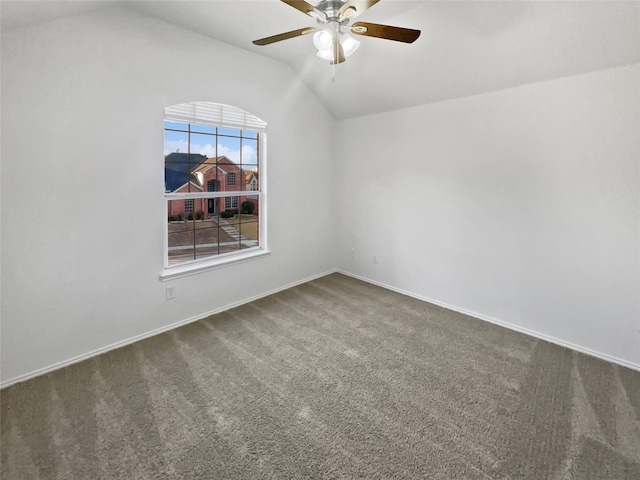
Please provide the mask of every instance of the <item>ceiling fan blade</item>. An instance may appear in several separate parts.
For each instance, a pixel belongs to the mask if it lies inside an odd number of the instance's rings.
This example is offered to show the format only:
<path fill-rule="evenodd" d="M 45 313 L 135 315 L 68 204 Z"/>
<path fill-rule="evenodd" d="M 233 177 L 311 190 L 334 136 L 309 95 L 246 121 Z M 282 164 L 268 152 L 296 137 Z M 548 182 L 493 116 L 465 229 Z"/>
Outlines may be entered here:
<path fill-rule="evenodd" d="M 253 41 L 254 44 L 261 46 L 267 45 L 284 40 L 300 36 L 314 32 L 316 29 L 312 27 L 307 27 L 300 29 L 283 33 Z"/>
<path fill-rule="evenodd" d="M 344 54 L 344 50 L 338 39 L 339 38 L 335 38 L 333 42 L 333 60 L 330 64 L 339 64 L 345 62 L 346 59 Z"/>
<path fill-rule="evenodd" d="M 365 22 L 355 22 L 351 28 L 352 33 L 365 36 L 368 36 L 408 43 L 412 43 L 420 36 L 421 31 L 417 30 Z"/>
<path fill-rule="evenodd" d="M 324 18 L 326 21 L 326 15 L 318 10 L 314 6 L 303 0 L 281 0 L 282 2 L 287 4 L 307 15 L 311 16 L 315 18 Z M 314 12 L 314 14 L 311 13 Z"/>
<path fill-rule="evenodd" d="M 380 1 L 381 0 L 349 0 L 340 8 L 339 17 L 340 22 L 346 18 L 353 18 L 361 14 L 368 9 Z"/>

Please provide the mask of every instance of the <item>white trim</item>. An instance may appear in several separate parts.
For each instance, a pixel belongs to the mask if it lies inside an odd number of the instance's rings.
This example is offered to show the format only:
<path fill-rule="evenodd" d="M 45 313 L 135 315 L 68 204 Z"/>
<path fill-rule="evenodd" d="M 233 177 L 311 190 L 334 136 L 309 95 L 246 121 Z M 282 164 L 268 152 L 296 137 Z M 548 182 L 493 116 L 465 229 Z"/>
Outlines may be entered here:
<path fill-rule="evenodd" d="M 215 309 L 208 312 L 185 319 L 124 340 L 92 351 L 32 372 L 18 376 L 0 383 L 0 390 L 20 382 L 26 381 L 32 378 L 53 372 L 54 371 L 108 352 L 134 343 L 166 332 L 236 307 L 240 306 L 276 293 L 314 280 L 336 272 L 337 270 L 333 269 L 326 272 L 309 277 L 268 291 Z"/>
<path fill-rule="evenodd" d="M 481 320 L 536 338 L 594 357 L 638 371 L 640 371 L 640 364 L 628 361 L 569 342 L 544 334 L 500 320 L 442 302 L 376 281 L 345 271 L 338 269 L 335 272 L 343 274 L 374 285 L 423 301 Z"/>
<path fill-rule="evenodd" d="M 165 200 L 182 200 L 191 198 L 196 199 L 205 198 L 203 199 L 214 198 L 218 198 L 234 196 L 246 196 L 255 195 L 265 192 L 260 191 L 242 190 L 233 191 L 232 189 L 227 191 L 197 192 L 173 193 L 165 193 Z"/>
<path fill-rule="evenodd" d="M 202 273 L 208 271 L 242 263 L 270 255 L 271 251 L 256 247 L 244 250 L 225 253 L 217 255 L 209 260 L 194 260 L 182 263 L 173 267 L 166 267 L 158 278 L 163 282 Z"/>
<path fill-rule="evenodd" d="M 0 389 L 46 374 L 65 367 L 154 336 L 194 322 L 236 307 L 334 273 L 339 273 L 423 301 L 482 320 L 552 343 L 616 364 L 635 370 L 640 372 L 640 365 L 630 362 L 558 339 L 496 319 L 462 309 L 373 280 L 339 269 L 333 269 L 322 273 L 318 274 L 227 305 L 196 316 L 191 317 L 151 331 L 92 351 L 32 372 L 18 376 L 0 383 Z"/>

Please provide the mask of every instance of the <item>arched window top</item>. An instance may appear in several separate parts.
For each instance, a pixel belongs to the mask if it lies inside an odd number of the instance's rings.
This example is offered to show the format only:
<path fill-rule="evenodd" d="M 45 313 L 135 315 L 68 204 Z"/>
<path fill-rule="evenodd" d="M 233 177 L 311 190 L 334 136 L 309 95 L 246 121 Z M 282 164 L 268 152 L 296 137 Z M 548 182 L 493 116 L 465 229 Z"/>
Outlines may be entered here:
<path fill-rule="evenodd" d="M 165 120 L 175 121 L 187 123 L 196 123 L 221 126 L 232 128 L 262 132 L 266 131 L 266 122 L 254 115 L 239 108 L 232 106 L 210 102 L 191 102 L 170 106 L 164 108 L 164 116 Z"/>

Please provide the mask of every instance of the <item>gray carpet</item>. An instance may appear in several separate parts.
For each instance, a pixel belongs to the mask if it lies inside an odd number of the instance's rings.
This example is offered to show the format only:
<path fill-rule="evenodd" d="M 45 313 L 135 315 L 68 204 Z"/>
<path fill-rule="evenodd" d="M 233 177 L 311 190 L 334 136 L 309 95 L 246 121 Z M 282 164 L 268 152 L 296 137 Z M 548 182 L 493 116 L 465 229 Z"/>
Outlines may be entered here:
<path fill-rule="evenodd" d="M 411 479 L 640 479 L 640 373 L 620 367 L 340 275 L 334 274 L 1 391 L 1 449 L 2 479 L 310 479 L 314 478 Z"/>

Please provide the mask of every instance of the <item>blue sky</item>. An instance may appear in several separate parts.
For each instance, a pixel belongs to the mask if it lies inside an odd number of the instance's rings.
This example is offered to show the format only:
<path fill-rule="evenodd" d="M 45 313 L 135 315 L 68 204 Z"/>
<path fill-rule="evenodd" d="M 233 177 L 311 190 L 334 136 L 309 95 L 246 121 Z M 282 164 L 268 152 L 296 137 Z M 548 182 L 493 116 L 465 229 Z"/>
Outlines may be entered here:
<path fill-rule="evenodd" d="M 187 131 L 165 131 L 164 142 L 164 155 L 178 151 L 185 153 L 199 153 L 211 157 L 224 155 L 236 163 L 251 164 L 257 164 L 257 141 L 255 132 L 243 132 L 243 136 L 250 136 L 254 138 L 239 138 L 240 130 L 218 128 L 218 136 L 209 134 L 215 132 L 215 127 L 191 125 L 190 150 L 188 146 L 189 138 Z M 183 123 L 164 122 L 166 127 L 183 130 L 187 130 L 187 125 Z M 238 137 L 227 137 L 222 135 L 235 135 Z M 216 149 L 216 137 L 217 139 L 217 152 Z"/>

